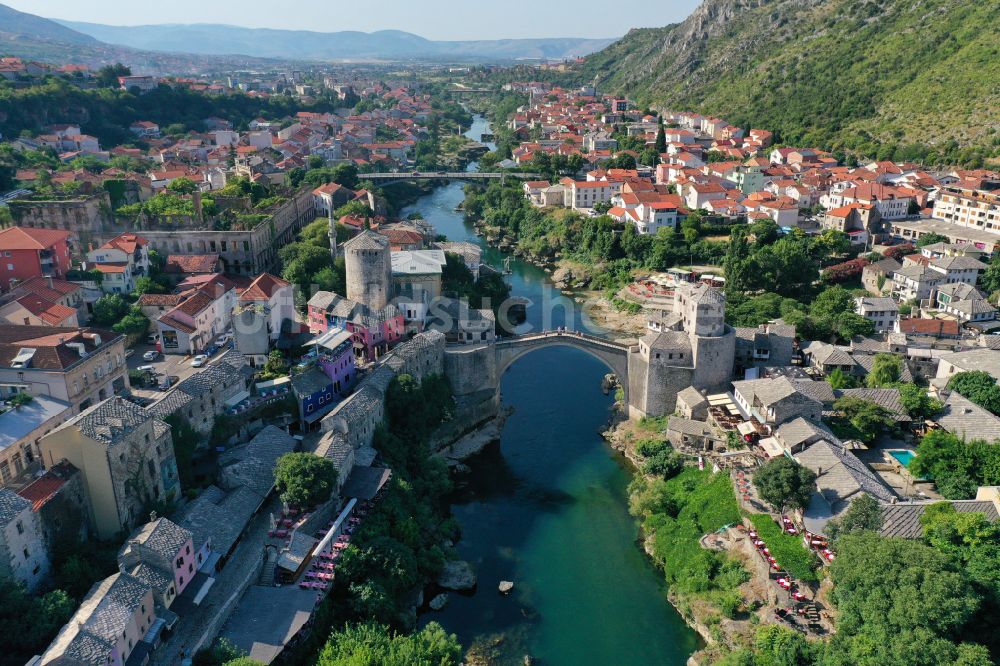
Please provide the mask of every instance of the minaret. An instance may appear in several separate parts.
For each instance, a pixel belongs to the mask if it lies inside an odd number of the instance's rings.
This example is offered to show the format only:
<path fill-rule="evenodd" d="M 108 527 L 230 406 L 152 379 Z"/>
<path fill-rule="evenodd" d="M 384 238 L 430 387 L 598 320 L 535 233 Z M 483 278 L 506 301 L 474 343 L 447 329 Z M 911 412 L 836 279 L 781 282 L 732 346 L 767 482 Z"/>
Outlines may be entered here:
<path fill-rule="evenodd" d="M 334 263 L 336 261 L 338 254 L 336 224 L 333 214 L 333 209 L 332 200 L 331 200 L 328 213 L 328 235 L 330 246 L 331 258 Z"/>

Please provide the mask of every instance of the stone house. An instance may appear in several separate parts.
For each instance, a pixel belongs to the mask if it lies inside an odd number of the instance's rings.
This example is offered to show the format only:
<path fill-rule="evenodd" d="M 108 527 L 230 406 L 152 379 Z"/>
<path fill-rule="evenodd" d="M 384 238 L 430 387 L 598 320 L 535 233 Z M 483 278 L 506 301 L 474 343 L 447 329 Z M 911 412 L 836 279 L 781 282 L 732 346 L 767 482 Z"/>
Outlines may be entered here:
<path fill-rule="evenodd" d="M 157 619 L 154 596 L 151 587 L 139 579 L 124 573 L 116 573 L 94 585 L 83 599 L 77 611 L 64 626 L 36 663 L 40 666 L 51 664 L 108 664 L 114 666 L 122 666 L 137 655 L 141 658 L 130 663 L 144 663 L 155 645 L 144 640 Z M 158 641 L 158 636 L 153 636 L 151 640 Z"/>
<path fill-rule="evenodd" d="M 9 489 L 3 487 L 0 491 L 0 580 L 9 579 L 24 583 L 29 590 L 34 590 L 45 580 L 50 568 L 49 558 L 41 522 L 38 516 L 32 509 L 32 502 Z"/>
<path fill-rule="evenodd" d="M 893 290 L 892 277 L 893 273 L 903 267 L 901 263 L 894 259 L 888 257 L 872 263 L 864 267 L 862 273 L 862 285 L 868 292 L 879 297 Z"/>
<path fill-rule="evenodd" d="M 899 318 L 899 306 L 893 299 L 885 297 L 856 297 L 855 302 L 855 312 L 873 323 L 876 333 L 882 333 L 894 331 Z"/>
<path fill-rule="evenodd" d="M 160 420 L 175 413 L 182 416 L 194 429 L 203 434 L 209 434 L 217 416 L 224 413 L 226 409 L 248 395 L 248 387 L 246 367 L 238 353 L 228 352 L 225 358 L 232 359 L 234 363 L 216 362 L 206 367 L 182 381 L 160 400 L 148 407 L 149 413 Z"/>
<path fill-rule="evenodd" d="M 734 397 L 737 404 L 744 412 L 766 425 L 776 426 L 798 417 L 802 417 L 818 422 L 822 419 L 823 404 L 818 400 L 802 392 L 796 383 L 783 376 L 782 377 L 734 382 Z"/>
<path fill-rule="evenodd" d="M 180 494 L 180 487 L 169 426 L 139 406 L 115 396 L 84 411 L 41 439 L 40 448 L 44 464 L 49 467 L 66 460 L 82 472 L 89 502 L 89 510 L 100 539 L 109 539 L 134 526 L 150 504 L 159 501 L 169 501 Z"/>
<path fill-rule="evenodd" d="M 176 596 L 180 595 L 192 581 L 208 555 L 207 550 L 194 552 L 192 533 L 165 518 L 154 516 L 152 520 L 138 528 L 118 551 L 117 558 L 119 569 L 148 584 L 157 594 L 163 605 L 169 608 Z"/>

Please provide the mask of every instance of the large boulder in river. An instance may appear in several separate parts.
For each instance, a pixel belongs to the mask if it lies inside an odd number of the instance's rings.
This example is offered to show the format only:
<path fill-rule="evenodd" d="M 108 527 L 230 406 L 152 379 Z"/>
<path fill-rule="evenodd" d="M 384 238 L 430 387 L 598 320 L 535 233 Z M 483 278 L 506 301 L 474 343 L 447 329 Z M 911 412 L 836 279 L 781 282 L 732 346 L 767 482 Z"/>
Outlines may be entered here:
<path fill-rule="evenodd" d="M 446 593 L 442 593 L 435 596 L 429 603 L 429 607 L 433 610 L 438 611 L 442 609 L 447 605 L 449 598 Z"/>
<path fill-rule="evenodd" d="M 477 582 L 476 576 L 470 563 L 466 561 L 457 560 L 446 563 L 438 579 L 438 585 L 445 589 L 454 590 L 468 590 L 472 589 L 476 586 Z"/>
<path fill-rule="evenodd" d="M 513 590 L 514 584 L 512 581 L 500 581 L 498 588 L 500 593 L 507 594 Z"/>

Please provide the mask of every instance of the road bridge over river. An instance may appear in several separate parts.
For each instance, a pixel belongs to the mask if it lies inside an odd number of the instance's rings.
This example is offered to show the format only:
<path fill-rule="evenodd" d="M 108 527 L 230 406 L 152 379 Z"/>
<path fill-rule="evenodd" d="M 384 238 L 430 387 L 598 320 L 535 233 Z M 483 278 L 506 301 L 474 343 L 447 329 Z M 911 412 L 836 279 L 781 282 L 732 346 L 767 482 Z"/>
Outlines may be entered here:
<path fill-rule="evenodd" d="M 415 171 L 411 172 L 395 171 L 393 172 L 380 172 L 360 174 L 360 179 L 368 179 L 385 184 L 407 180 L 457 180 L 487 184 L 492 181 L 498 180 L 503 184 L 507 178 L 522 180 L 540 180 L 543 176 L 532 173 L 510 172 L 471 172 L 453 171 L 423 172 Z"/>

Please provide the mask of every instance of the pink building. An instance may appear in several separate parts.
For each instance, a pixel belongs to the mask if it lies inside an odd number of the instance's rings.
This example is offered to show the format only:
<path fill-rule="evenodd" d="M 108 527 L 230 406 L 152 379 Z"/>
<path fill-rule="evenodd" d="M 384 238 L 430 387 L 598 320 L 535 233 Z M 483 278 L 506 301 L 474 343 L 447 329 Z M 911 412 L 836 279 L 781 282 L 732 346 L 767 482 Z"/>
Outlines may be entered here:
<path fill-rule="evenodd" d="M 334 328 L 344 328 L 352 334 L 355 356 L 370 362 L 385 353 L 401 340 L 405 331 L 403 314 L 392 304 L 375 312 L 363 305 L 340 296 L 332 292 L 319 291 L 308 302 L 308 325 L 311 333 L 325 333 Z"/>

